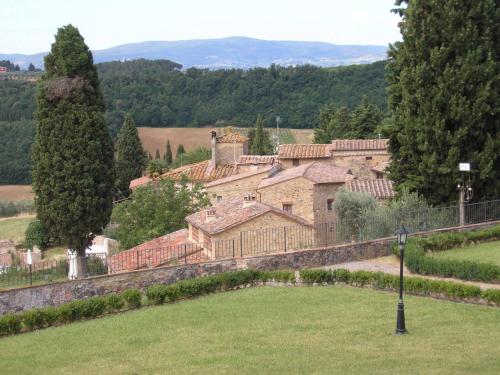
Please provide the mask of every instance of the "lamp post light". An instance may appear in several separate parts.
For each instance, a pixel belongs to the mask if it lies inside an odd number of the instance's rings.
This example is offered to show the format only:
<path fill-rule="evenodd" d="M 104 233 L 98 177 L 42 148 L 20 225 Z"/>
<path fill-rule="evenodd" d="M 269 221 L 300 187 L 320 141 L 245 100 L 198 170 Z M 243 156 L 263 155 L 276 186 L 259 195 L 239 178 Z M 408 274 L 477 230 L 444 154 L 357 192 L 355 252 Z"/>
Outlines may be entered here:
<path fill-rule="evenodd" d="M 399 295 L 399 299 L 397 307 L 397 316 L 396 335 L 401 335 L 407 332 L 405 325 L 404 307 L 403 298 L 403 270 L 404 252 L 404 248 L 408 234 L 409 233 L 402 223 L 400 228 L 396 230 L 395 234 L 396 234 L 400 252 L 400 278 Z"/>

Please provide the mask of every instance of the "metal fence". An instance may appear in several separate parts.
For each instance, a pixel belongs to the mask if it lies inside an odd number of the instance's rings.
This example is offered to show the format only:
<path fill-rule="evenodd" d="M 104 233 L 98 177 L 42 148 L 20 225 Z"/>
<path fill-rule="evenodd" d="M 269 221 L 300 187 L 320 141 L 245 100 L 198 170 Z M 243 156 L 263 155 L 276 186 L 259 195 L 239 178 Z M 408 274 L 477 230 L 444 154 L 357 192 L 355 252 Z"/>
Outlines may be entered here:
<path fill-rule="evenodd" d="M 22 265 L 0 266 L 0 288 L 9 288 L 30 285 L 50 283 L 58 281 L 63 281 L 68 279 L 69 263 L 67 259 L 37 262 L 31 265 Z M 87 277 L 105 274 L 109 273 L 106 256 L 103 254 L 91 254 L 84 257 L 86 264 L 86 273 Z"/>

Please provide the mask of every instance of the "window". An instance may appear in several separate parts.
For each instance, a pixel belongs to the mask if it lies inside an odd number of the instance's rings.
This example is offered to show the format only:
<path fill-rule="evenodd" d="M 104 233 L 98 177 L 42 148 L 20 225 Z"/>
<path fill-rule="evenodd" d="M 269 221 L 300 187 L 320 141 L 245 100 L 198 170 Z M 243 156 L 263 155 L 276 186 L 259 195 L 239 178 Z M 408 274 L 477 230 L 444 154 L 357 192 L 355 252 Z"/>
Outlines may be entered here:
<path fill-rule="evenodd" d="M 222 196 L 217 196 L 217 203 L 222 202 Z"/>
<path fill-rule="evenodd" d="M 292 165 L 295 166 L 299 166 L 300 164 L 300 160 L 298 159 L 292 159 Z"/>
<path fill-rule="evenodd" d="M 379 172 L 377 172 L 376 175 L 376 179 L 384 179 L 384 174 Z"/>
<path fill-rule="evenodd" d="M 333 207 L 334 199 L 327 199 L 327 210 L 329 211 L 333 211 Z"/>
<path fill-rule="evenodd" d="M 292 213 L 292 204 L 283 204 L 282 206 L 284 211 L 290 213 Z"/>
<path fill-rule="evenodd" d="M 372 156 L 367 156 L 366 155 L 365 160 L 372 160 Z"/>

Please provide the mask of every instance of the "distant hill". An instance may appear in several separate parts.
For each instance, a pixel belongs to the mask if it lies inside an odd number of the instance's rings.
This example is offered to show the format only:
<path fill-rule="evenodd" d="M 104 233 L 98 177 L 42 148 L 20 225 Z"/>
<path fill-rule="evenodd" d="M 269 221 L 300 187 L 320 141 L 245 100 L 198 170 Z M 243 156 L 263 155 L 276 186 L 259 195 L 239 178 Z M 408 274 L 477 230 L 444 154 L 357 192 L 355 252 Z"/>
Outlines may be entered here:
<path fill-rule="evenodd" d="M 225 68 L 238 68 L 267 67 L 273 64 L 285 66 L 310 64 L 325 67 L 354 64 L 361 64 L 375 62 L 386 58 L 387 46 L 351 45 L 338 45 L 322 42 L 278 41 L 262 40 L 244 37 L 227 37 L 229 38 L 174 41 L 150 41 L 120 45 L 107 49 L 93 51 L 95 62 L 103 62 L 129 60 L 142 58 L 147 59 L 168 59 L 180 63 L 184 68 L 199 67 L 212 69 Z M 43 56 L 47 53 L 39 53 L 31 55 L 17 54 L 0 54 L 0 60 L 9 60 L 18 65 L 25 70 L 31 61 L 37 68 L 43 68 Z"/>

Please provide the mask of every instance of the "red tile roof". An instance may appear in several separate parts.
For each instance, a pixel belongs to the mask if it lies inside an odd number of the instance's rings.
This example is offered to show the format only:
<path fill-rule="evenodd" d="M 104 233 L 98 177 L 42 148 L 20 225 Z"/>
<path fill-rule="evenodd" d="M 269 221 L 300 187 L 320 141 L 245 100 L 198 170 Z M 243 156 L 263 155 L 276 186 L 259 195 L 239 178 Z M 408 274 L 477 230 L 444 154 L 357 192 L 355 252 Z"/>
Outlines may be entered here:
<path fill-rule="evenodd" d="M 210 208 L 215 210 L 215 219 L 207 222 L 206 217 L 206 209 L 186 217 L 186 220 L 194 226 L 211 235 L 220 233 L 268 213 L 273 213 L 287 218 L 299 224 L 310 226 L 308 222 L 297 216 L 259 202 L 254 201 L 253 203 L 244 207 L 244 198 L 237 198 L 227 202 L 221 202 Z"/>
<path fill-rule="evenodd" d="M 275 176 L 262 180 L 258 187 L 258 189 L 264 188 L 300 177 L 303 177 L 316 184 L 327 183 L 343 183 L 354 178 L 349 169 L 341 167 L 333 166 L 326 162 L 315 161 L 314 162 L 283 170 L 277 173 Z"/>
<path fill-rule="evenodd" d="M 241 155 L 239 158 L 238 164 L 244 164 L 242 165 L 251 164 L 271 164 L 271 165 L 277 162 L 278 156 L 276 155 Z"/>
<path fill-rule="evenodd" d="M 279 146 L 278 157 L 282 159 L 290 159 L 313 158 L 330 158 L 329 145 L 325 144 L 284 144 Z"/>
<path fill-rule="evenodd" d="M 345 139 L 333 139 L 330 148 L 331 151 L 350 151 L 373 150 L 387 150 L 389 139 L 357 139 L 353 140 Z"/>
<path fill-rule="evenodd" d="M 129 189 L 134 189 L 139 186 L 144 185 L 152 181 L 152 179 L 151 178 L 147 176 L 143 176 L 143 177 L 138 178 L 131 181 L 129 187 L 131 188 Z"/>
<path fill-rule="evenodd" d="M 266 173 L 270 173 L 273 168 L 275 168 L 271 165 L 267 165 L 269 166 L 264 166 L 258 169 L 243 173 L 241 173 L 229 176 L 224 178 L 218 179 L 209 183 L 205 184 L 205 187 L 211 187 L 220 185 L 226 183 L 231 182 L 261 174 Z"/>
<path fill-rule="evenodd" d="M 377 198 L 382 199 L 386 199 L 394 196 L 393 183 L 391 180 L 381 179 L 377 179 L 373 180 L 353 180 L 346 183 L 346 189 L 354 192 L 367 193 Z"/>
<path fill-rule="evenodd" d="M 216 142 L 219 143 L 243 143 L 249 140 L 249 138 L 235 131 L 234 131 L 232 127 L 228 127 L 223 130 L 223 134 L 219 136 L 216 137 Z"/>
<path fill-rule="evenodd" d="M 177 181 L 181 179 L 183 174 L 187 176 L 188 180 L 195 182 L 208 182 L 227 177 L 236 174 L 237 170 L 233 164 L 219 165 L 214 168 L 211 165 L 211 161 L 203 161 L 198 163 L 190 164 L 172 170 L 160 176 L 160 178 L 169 178 Z"/>
<path fill-rule="evenodd" d="M 167 265 L 173 262 L 193 263 L 206 260 L 206 256 L 203 254 L 201 246 L 192 242 L 188 238 L 188 232 L 186 228 L 178 231 L 165 235 L 144 243 L 128 250 L 112 255 L 108 257 L 108 263 L 111 273 L 121 272 L 144 268 L 152 268 Z"/>

